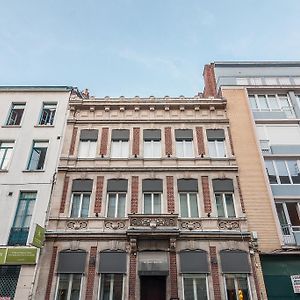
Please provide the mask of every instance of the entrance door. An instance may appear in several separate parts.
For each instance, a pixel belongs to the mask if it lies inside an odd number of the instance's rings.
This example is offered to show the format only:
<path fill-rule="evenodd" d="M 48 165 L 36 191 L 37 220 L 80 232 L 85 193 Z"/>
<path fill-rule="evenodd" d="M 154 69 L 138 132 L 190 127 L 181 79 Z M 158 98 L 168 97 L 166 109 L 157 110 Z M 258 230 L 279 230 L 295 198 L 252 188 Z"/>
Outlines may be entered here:
<path fill-rule="evenodd" d="M 166 277 L 164 276 L 141 276 L 140 279 L 140 293 L 141 297 L 140 300 L 166 300 Z"/>

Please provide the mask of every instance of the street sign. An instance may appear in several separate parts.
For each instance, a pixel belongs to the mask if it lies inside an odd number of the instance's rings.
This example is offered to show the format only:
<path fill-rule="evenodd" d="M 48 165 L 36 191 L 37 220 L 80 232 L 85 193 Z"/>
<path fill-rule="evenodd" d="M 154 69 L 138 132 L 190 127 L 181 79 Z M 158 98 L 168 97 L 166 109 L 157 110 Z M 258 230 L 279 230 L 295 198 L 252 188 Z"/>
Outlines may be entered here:
<path fill-rule="evenodd" d="M 38 248 L 42 248 L 44 243 L 45 237 L 45 228 L 37 224 L 36 225 L 36 226 L 32 242 L 31 244 L 36 247 Z"/>
<path fill-rule="evenodd" d="M 0 265 L 5 264 L 6 254 L 7 252 L 7 248 L 0 248 Z M 1 300 L 1 297 L 0 299 Z"/>
<path fill-rule="evenodd" d="M 10 264 L 15 264 L 26 265 L 35 264 L 36 262 L 37 252 L 37 248 L 27 247 L 15 247 L 13 248 L 7 248 L 7 251 L 5 263 L 6 265 Z"/>

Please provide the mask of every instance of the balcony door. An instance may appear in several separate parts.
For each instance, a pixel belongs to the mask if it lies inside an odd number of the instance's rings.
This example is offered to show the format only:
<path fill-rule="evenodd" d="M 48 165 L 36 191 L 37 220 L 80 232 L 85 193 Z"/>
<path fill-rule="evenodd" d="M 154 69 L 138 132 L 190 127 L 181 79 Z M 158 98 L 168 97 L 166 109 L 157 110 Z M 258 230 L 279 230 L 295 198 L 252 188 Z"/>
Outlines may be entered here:
<path fill-rule="evenodd" d="M 140 300 L 166 300 L 166 277 L 164 276 L 141 276 L 140 279 Z"/>

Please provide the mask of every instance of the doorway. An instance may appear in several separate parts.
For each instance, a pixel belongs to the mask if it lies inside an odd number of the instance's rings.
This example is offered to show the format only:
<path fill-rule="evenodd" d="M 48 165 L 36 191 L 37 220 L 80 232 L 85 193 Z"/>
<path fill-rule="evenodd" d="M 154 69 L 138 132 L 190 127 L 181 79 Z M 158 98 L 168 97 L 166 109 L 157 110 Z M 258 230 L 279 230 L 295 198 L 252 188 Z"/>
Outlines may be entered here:
<path fill-rule="evenodd" d="M 166 276 L 140 276 L 140 300 L 166 300 Z"/>

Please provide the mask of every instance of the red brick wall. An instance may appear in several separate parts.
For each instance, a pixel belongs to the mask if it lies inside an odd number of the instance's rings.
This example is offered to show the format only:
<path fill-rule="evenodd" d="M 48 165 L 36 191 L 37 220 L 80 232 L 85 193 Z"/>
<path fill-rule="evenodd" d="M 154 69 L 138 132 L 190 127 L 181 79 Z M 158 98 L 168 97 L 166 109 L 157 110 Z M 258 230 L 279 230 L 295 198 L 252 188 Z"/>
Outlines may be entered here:
<path fill-rule="evenodd" d="M 210 96 L 214 97 L 217 95 L 216 86 L 215 76 L 214 69 L 214 65 L 212 64 L 208 65 L 205 65 L 204 70 L 203 77 L 204 75 L 204 97 L 208 97 Z"/>
<path fill-rule="evenodd" d="M 69 182 L 69 177 L 67 176 L 65 176 L 64 181 L 62 196 L 61 201 L 60 209 L 60 213 L 64 213 L 65 209 L 66 200 L 68 188 Z"/>
<path fill-rule="evenodd" d="M 52 252 L 51 260 L 50 265 L 48 277 L 46 290 L 45 299 L 46 300 L 50 300 L 51 289 L 52 285 L 53 278 L 55 265 L 57 254 L 57 246 L 54 246 Z"/>
<path fill-rule="evenodd" d="M 102 128 L 101 138 L 100 147 L 100 155 L 104 155 L 103 156 L 107 155 L 108 141 L 108 132 L 109 128 Z"/>
<path fill-rule="evenodd" d="M 214 246 L 210 246 L 210 253 L 211 267 L 211 271 L 213 284 L 214 296 L 214 300 L 221 300 L 221 294 L 220 287 L 219 274 L 217 258 L 216 251 L 216 247 Z"/>
<path fill-rule="evenodd" d="M 76 127 L 73 128 L 73 129 L 71 141 L 69 152 L 69 155 L 74 155 L 75 147 L 76 140 L 78 128 Z"/>
<path fill-rule="evenodd" d="M 132 151 L 132 155 L 137 156 L 140 154 L 140 128 L 133 128 L 133 140 Z"/>
<path fill-rule="evenodd" d="M 174 181 L 173 176 L 168 176 L 166 177 L 167 183 L 167 196 L 168 212 L 170 213 L 174 213 L 175 211 L 174 191 Z"/>
<path fill-rule="evenodd" d="M 232 155 L 234 155 L 234 151 L 232 137 L 230 128 L 229 127 L 227 128 L 228 132 L 229 139 L 231 150 Z"/>
<path fill-rule="evenodd" d="M 130 255 L 130 259 L 129 276 L 129 300 L 136 300 L 135 296 L 136 286 L 136 255 L 133 253 L 131 253 Z"/>
<path fill-rule="evenodd" d="M 90 254 L 89 261 L 87 279 L 86 291 L 86 295 L 85 299 L 87 300 L 91 300 L 93 299 L 93 295 L 94 283 L 96 267 L 96 263 L 97 247 L 93 247 L 93 245 L 90 250 Z"/>
<path fill-rule="evenodd" d="M 210 194 L 209 183 L 208 176 L 203 176 L 201 177 L 202 183 L 202 187 L 204 203 L 204 209 L 205 213 L 211 213 L 212 209 L 211 208 L 211 203 Z"/>
<path fill-rule="evenodd" d="M 244 204 L 243 197 L 240 184 L 239 176 L 236 176 L 237 183 L 238 187 L 239 195 L 241 204 L 242 212 L 245 213 L 246 213 L 245 207 Z"/>
<path fill-rule="evenodd" d="M 178 296 L 178 292 L 177 275 L 177 267 L 176 252 L 170 252 L 170 273 L 171 291 L 171 298 L 177 298 Z"/>
<path fill-rule="evenodd" d="M 138 213 L 138 191 L 139 177 L 137 176 L 132 176 L 131 185 L 131 213 Z"/>
<path fill-rule="evenodd" d="M 94 208 L 94 213 L 101 213 L 102 203 L 103 192 L 103 188 L 104 176 L 97 176 L 96 191 L 95 201 Z"/>
<path fill-rule="evenodd" d="M 196 127 L 197 143 L 198 149 L 198 153 L 199 155 L 203 154 L 204 156 L 205 152 L 204 140 L 203 133 L 203 128 L 201 127 Z"/>
<path fill-rule="evenodd" d="M 172 140 L 171 131 L 171 127 L 166 127 L 165 130 L 165 153 L 168 157 L 168 155 L 172 155 Z"/>

